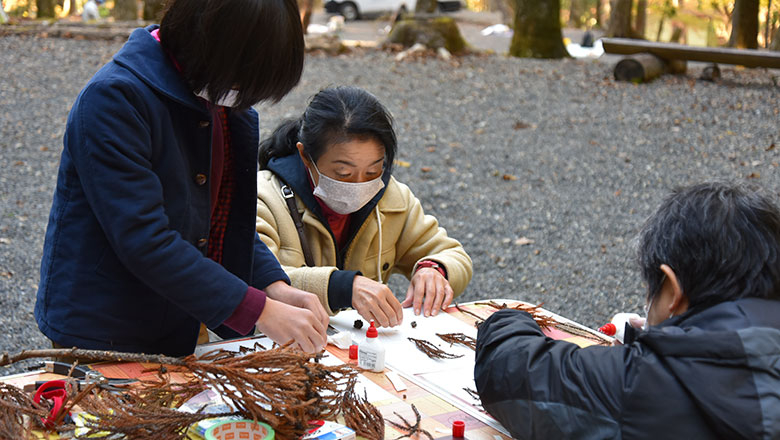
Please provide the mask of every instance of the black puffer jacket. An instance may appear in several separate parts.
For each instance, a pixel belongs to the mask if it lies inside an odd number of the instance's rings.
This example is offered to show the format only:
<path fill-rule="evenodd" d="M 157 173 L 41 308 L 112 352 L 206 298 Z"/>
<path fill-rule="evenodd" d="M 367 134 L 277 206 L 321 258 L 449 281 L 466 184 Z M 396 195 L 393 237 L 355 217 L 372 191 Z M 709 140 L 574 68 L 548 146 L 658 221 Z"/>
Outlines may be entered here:
<path fill-rule="evenodd" d="M 528 313 L 513 310 L 500 310 L 479 327 L 475 373 L 476 385 L 484 407 L 518 439 L 564 438 L 579 439 L 780 439 L 780 301 L 751 298 L 720 304 L 701 311 L 692 310 L 639 334 L 637 341 L 627 346 L 580 348 L 573 344 L 546 338 Z"/>

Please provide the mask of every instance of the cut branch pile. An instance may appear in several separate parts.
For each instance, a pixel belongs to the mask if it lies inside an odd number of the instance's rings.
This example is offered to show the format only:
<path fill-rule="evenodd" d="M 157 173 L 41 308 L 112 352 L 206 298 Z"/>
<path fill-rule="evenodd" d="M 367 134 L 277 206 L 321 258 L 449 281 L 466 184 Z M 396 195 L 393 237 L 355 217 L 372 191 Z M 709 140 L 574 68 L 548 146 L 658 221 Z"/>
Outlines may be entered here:
<path fill-rule="evenodd" d="M 215 350 L 200 357 L 190 356 L 181 359 L 162 356 L 75 349 L 28 350 L 11 356 L 6 353 L 0 355 L 0 367 L 21 360 L 39 357 L 72 358 L 91 361 L 126 361 L 164 364 L 156 380 L 146 380 L 124 391 L 110 391 L 92 383 L 79 392 L 75 386 L 68 386 L 68 403 L 58 415 L 54 429 L 61 432 L 75 428 L 64 421 L 68 411 L 77 404 L 90 416 L 83 417 L 88 434 L 104 433 L 123 434 L 128 438 L 183 439 L 189 426 L 201 420 L 226 414 L 187 413 L 175 408 L 209 386 L 237 410 L 233 414 L 267 423 L 274 428 L 277 438 L 299 439 L 309 430 L 308 421 L 319 419 L 335 419 L 339 412 L 343 413 L 349 427 L 363 433 L 377 432 L 376 436 L 364 435 L 368 438 L 383 439 L 383 421 L 378 410 L 365 399 L 355 398 L 354 387 L 358 372 L 348 365 L 327 366 L 312 361 L 314 355 L 301 352 L 287 345 L 274 349 L 241 354 L 222 350 Z M 34 429 L 42 428 L 40 420 L 48 415 L 49 408 L 43 405 L 35 405 L 26 394 L 16 387 L 5 385 L 0 388 L 0 438 L 25 438 L 25 417 L 35 421 Z M 185 383 L 171 383 L 166 371 L 171 368 L 184 371 L 192 379 Z"/>

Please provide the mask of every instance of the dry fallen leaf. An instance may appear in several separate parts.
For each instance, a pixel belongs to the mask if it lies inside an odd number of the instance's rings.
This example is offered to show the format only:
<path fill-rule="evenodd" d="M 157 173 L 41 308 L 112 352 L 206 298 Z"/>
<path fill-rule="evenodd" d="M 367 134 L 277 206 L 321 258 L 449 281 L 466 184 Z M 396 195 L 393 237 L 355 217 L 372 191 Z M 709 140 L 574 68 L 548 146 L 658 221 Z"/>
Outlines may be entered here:
<path fill-rule="evenodd" d="M 458 172 L 457 171 L 457 169 L 453 167 L 450 167 L 449 170 L 449 172 L 454 173 Z"/>
<path fill-rule="evenodd" d="M 430 167 L 424 166 L 426 167 L 421 167 L 421 171 L 425 173 L 429 172 L 433 169 Z"/>
<path fill-rule="evenodd" d="M 531 125 L 527 123 L 520 121 L 516 121 L 513 126 L 514 131 L 515 130 L 519 130 L 524 129 L 531 127 Z"/>
<path fill-rule="evenodd" d="M 746 177 L 749 178 L 756 178 L 756 179 L 761 177 L 761 176 L 760 172 L 752 172 Z"/>
<path fill-rule="evenodd" d="M 506 181 L 514 181 L 519 179 L 515 176 L 510 174 L 503 174 L 502 179 Z"/>
<path fill-rule="evenodd" d="M 431 153 L 432 153 L 436 151 L 436 146 L 429 146 L 425 148 L 427 149 L 426 150 Z"/>
<path fill-rule="evenodd" d="M 515 240 L 514 244 L 519 246 L 528 245 L 534 243 L 534 240 L 526 237 L 522 237 Z"/>
<path fill-rule="evenodd" d="M 396 159 L 395 161 L 394 159 L 394 164 L 405 168 L 409 168 L 411 164 L 410 163 L 410 162 L 405 161 Z"/>

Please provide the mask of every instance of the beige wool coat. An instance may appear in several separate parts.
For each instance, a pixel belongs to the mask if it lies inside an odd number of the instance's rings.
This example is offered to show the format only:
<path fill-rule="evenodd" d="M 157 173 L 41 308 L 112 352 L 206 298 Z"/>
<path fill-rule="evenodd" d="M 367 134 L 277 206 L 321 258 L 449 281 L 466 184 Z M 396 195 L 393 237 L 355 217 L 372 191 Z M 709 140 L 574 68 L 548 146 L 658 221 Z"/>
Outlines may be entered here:
<path fill-rule="evenodd" d="M 445 268 L 448 280 L 456 297 L 464 291 L 472 276 L 472 261 L 459 242 L 449 236 L 434 217 L 424 213 L 421 204 L 408 187 L 391 177 L 382 196 L 373 212 L 360 227 L 346 252 L 343 270 L 359 270 L 362 275 L 374 280 L 386 282 L 391 274 L 398 273 L 410 278 L 419 262 L 425 260 L 435 261 Z M 295 198 L 316 267 L 306 267 L 300 240 L 289 210 L 280 190 L 281 182 L 270 170 L 258 171 L 258 196 L 256 228 L 261 239 L 276 256 L 289 276 L 294 287 L 316 294 L 329 314 L 334 314 L 328 303 L 328 286 L 330 275 L 337 270 L 337 251 L 332 235 L 316 216 L 303 203 L 296 194 Z"/>

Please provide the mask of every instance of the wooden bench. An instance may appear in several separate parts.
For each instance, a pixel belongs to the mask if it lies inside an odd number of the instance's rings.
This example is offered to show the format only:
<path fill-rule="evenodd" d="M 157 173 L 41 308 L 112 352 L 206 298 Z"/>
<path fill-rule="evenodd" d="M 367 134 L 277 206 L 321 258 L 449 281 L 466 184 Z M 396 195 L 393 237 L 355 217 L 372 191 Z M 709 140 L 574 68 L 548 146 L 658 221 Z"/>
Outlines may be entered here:
<path fill-rule="evenodd" d="M 615 79 L 620 80 L 639 82 L 649 81 L 666 72 L 678 73 L 686 71 L 683 64 L 687 61 L 694 61 L 725 64 L 741 65 L 747 67 L 760 67 L 780 69 L 780 52 L 744 49 L 696 47 L 673 43 L 662 43 L 620 38 L 602 38 L 602 42 L 605 53 L 628 55 L 633 55 L 620 61 L 615 68 Z M 718 72 L 716 65 L 710 71 L 710 75 L 717 76 Z"/>

